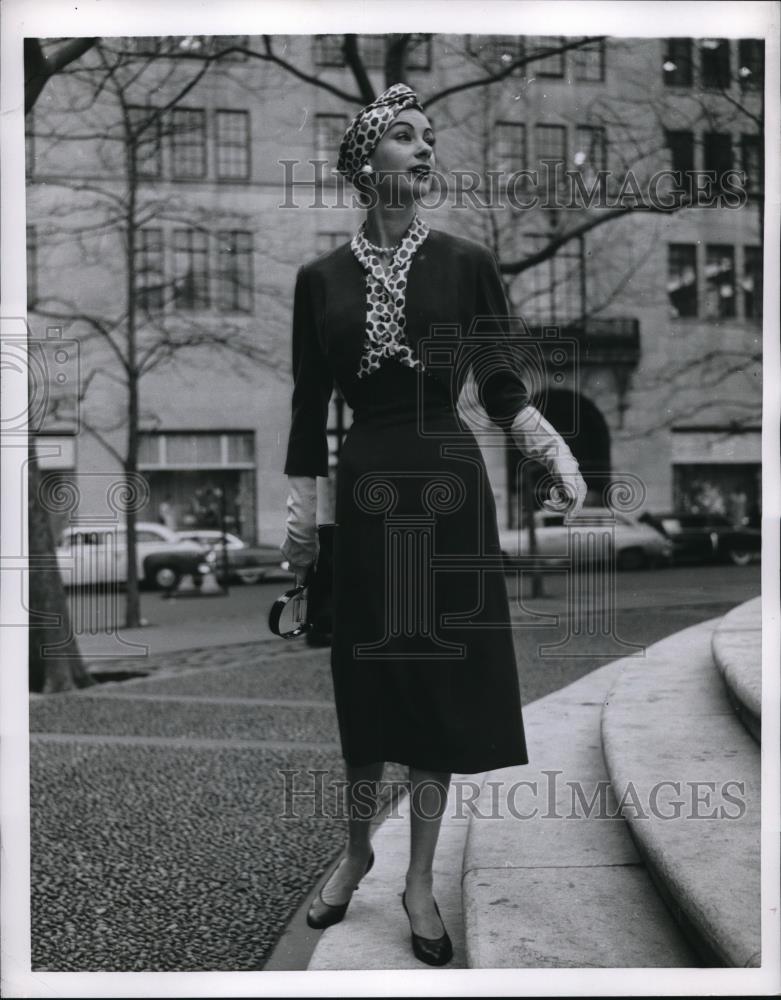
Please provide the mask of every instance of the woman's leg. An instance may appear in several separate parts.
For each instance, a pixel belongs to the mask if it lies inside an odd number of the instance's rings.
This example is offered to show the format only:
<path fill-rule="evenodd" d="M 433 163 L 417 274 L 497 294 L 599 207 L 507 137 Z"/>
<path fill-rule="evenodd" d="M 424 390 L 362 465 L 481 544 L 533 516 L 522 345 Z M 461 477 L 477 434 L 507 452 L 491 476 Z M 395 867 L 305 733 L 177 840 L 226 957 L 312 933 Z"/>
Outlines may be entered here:
<path fill-rule="evenodd" d="M 438 938 L 445 932 L 434 907 L 432 866 L 442 818 L 446 806 L 448 790 L 451 776 L 449 772 L 433 772 L 410 767 L 410 862 L 406 877 L 406 890 L 405 900 L 414 932 L 422 937 Z"/>
<path fill-rule="evenodd" d="M 384 762 L 379 762 L 355 767 L 345 763 L 347 782 L 345 797 L 348 820 L 348 841 L 344 857 L 321 891 L 322 900 L 332 905 L 338 905 L 348 901 L 352 892 L 365 873 L 371 854 L 370 834 L 371 822 L 377 808 L 378 784 L 382 777 Z"/>

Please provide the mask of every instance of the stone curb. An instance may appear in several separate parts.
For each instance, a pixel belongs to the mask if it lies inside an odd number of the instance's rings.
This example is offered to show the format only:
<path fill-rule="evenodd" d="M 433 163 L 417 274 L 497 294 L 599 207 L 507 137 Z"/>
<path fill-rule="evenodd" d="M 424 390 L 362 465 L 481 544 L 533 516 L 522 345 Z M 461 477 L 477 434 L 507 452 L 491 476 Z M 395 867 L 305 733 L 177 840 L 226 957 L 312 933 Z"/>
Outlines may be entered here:
<path fill-rule="evenodd" d="M 685 933 L 689 936 L 705 963 L 735 967 L 756 967 L 760 961 L 760 751 L 733 713 L 713 661 L 710 642 L 719 620 L 712 620 L 684 630 L 648 648 L 645 662 L 627 662 L 611 688 L 602 713 L 602 746 L 614 793 L 632 784 L 640 804 L 655 802 L 655 809 L 647 809 L 645 817 L 629 802 L 622 812 L 639 851 Z"/>
<path fill-rule="evenodd" d="M 470 968 L 687 967 L 697 963 L 655 890 L 617 808 L 602 757 L 599 739 L 600 714 L 606 693 L 627 660 L 617 660 L 528 706 L 524 712 L 531 764 L 488 773 L 478 803 L 481 815 L 471 818 L 464 858 L 462 882 L 467 959 Z M 593 813 L 580 808 L 574 788 L 580 789 L 588 801 L 597 794 L 599 804 Z M 518 796 L 519 782 L 537 782 L 540 794 Z M 537 815 L 519 820 L 517 813 L 530 814 L 537 808 Z M 500 815 L 489 819 L 492 808 Z"/>
<path fill-rule="evenodd" d="M 762 657 L 762 631 L 761 596 L 739 606 L 725 616 L 713 634 L 712 645 L 713 658 L 722 676 L 727 689 L 727 694 L 738 716 L 756 742 L 761 743 Z"/>

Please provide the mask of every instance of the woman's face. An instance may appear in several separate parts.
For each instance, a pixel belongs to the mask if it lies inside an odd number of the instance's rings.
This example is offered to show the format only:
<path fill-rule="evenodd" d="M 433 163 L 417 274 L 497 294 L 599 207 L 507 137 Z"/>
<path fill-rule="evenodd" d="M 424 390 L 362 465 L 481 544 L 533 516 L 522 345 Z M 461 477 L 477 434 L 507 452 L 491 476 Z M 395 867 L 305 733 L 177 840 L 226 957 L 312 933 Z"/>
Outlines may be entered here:
<path fill-rule="evenodd" d="M 369 158 L 373 171 L 380 175 L 379 186 L 383 190 L 389 185 L 399 200 L 403 203 L 427 193 L 431 184 L 431 172 L 435 168 L 434 132 L 425 114 L 415 109 L 408 109 L 400 112 L 386 131 Z"/>

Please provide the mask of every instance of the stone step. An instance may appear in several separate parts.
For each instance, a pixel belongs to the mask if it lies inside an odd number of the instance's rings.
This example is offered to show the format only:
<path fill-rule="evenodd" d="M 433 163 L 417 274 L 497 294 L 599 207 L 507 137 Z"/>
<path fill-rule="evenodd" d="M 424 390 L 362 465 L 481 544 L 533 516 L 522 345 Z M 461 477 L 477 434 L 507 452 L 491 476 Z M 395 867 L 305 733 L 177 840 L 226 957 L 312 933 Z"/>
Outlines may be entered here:
<path fill-rule="evenodd" d="M 409 795 L 403 795 L 388 818 L 379 826 L 372 839 L 376 863 L 362 881 L 342 922 L 323 931 L 310 959 L 308 970 L 379 970 L 402 969 L 438 972 L 414 958 L 411 948 L 409 925 L 401 900 L 409 858 Z M 434 893 L 445 925 L 453 943 L 453 958 L 446 969 L 462 969 L 466 967 L 464 933 L 461 909 L 461 869 L 468 819 L 459 803 L 471 797 L 481 775 L 453 775 L 434 862 Z M 332 868 L 321 881 L 326 881 Z"/>
<path fill-rule="evenodd" d="M 600 747 L 600 715 L 605 695 L 627 661 L 618 660 L 524 708 L 530 765 L 493 771 L 486 776 L 474 816 L 470 819 L 463 869 L 463 897 L 467 965 L 472 968 L 619 968 L 688 967 L 699 964 L 658 894 L 617 809 Z"/>
<path fill-rule="evenodd" d="M 761 597 L 757 597 L 735 608 L 726 615 L 713 633 L 712 644 L 712 655 L 725 683 L 727 695 L 740 720 L 758 744 L 761 740 L 762 658 L 762 620 Z"/>
<path fill-rule="evenodd" d="M 624 798 L 623 813 L 638 849 L 668 905 L 705 964 L 735 967 L 760 966 L 760 750 L 734 714 L 712 659 L 712 636 L 720 621 L 714 620 L 681 631 L 648 648 L 644 659 L 627 661 L 613 683 L 602 713 L 602 748 L 615 795 Z"/>

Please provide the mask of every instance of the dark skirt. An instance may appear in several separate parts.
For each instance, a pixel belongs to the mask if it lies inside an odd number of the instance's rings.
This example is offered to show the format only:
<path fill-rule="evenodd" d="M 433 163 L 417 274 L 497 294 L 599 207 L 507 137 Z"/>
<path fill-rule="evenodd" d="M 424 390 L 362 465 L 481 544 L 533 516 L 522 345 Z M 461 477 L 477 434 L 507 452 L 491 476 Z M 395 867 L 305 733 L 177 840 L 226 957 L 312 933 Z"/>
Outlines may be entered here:
<path fill-rule="evenodd" d="M 338 465 L 334 565 L 334 612 L 331 663 L 342 752 L 352 766 L 388 760 L 434 771 L 473 773 L 528 762 L 505 578 L 496 561 L 500 554 L 495 504 L 482 454 L 472 433 L 459 424 L 450 399 L 432 378 L 389 360 L 361 383 L 362 396 L 343 444 Z"/>

